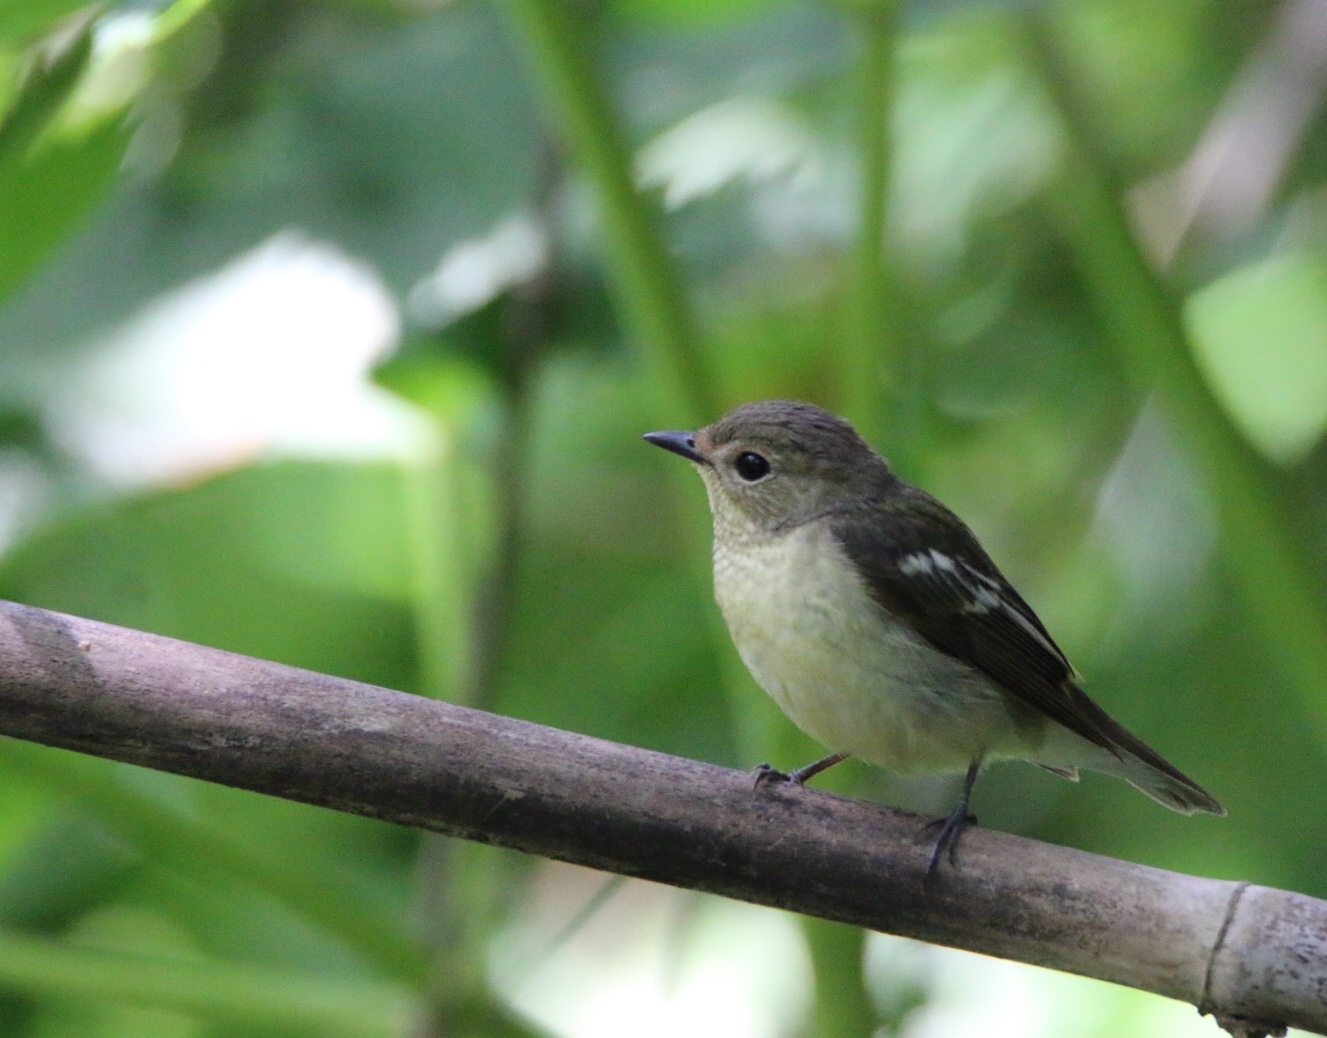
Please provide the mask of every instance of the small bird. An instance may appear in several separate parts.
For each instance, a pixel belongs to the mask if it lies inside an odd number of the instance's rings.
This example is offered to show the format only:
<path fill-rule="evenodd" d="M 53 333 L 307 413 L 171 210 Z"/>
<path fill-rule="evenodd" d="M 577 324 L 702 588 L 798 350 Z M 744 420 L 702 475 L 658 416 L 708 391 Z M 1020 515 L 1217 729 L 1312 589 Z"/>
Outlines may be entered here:
<path fill-rule="evenodd" d="M 1226 814 L 1215 799 L 1105 713 L 1082 689 L 1077 675 L 1031 607 L 1007 581 L 964 523 L 934 497 L 899 477 L 846 421 L 810 404 L 776 399 L 742 405 L 701 430 L 646 433 L 645 440 L 694 462 L 704 481 L 713 517 L 714 592 L 739 654 L 757 681 L 796 725 L 834 753 L 786 775 L 762 764 L 756 783 L 787 782 L 798 784 L 851 756 L 898 772 L 967 770 L 962 795 L 940 827 L 929 860 L 928 876 L 947 852 L 951 862 L 965 824 L 973 785 L 985 762 L 1021 758 L 1075 781 L 1080 767 L 1116 775 L 1175 812 Z"/>

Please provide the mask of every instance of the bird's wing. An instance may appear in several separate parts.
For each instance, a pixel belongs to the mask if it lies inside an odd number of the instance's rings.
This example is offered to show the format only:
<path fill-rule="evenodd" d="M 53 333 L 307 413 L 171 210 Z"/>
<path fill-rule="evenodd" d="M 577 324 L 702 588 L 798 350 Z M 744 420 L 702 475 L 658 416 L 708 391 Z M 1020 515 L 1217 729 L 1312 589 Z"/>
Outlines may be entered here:
<path fill-rule="evenodd" d="M 910 486 L 909 508 L 901 510 L 884 503 L 867 502 L 828 517 L 831 530 L 881 606 L 910 625 L 934 647 L 988 675 L 1015 698 L 1110 752 L 1144 746 L 1088 698 L 1076 684 L 1074 670 L 1031 608 L 1003 576 L 965 525 L 935 499 Z"/>

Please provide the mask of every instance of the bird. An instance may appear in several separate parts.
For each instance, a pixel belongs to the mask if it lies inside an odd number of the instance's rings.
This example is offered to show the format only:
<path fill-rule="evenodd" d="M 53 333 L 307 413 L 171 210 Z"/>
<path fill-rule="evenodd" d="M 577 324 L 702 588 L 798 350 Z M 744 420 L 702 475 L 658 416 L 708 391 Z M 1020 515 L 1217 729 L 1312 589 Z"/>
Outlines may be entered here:
<path fill-rule="evenodd" d="M 744 403 L 698 431 L 651 431 L 643 439 L 692 462 L 703 480 L 713 516 L 713 591 L 738 652 L 758 684 L 799 728 L 833 752 L 788 774 L 761 764 L 755 785 L 797 785 L 850 757 L 900 773 L 957 772 L 965 775 L 959 801 L 942 821 L 928 859 L 928 878 L 947 854 L 953 867 L 974 784 L 985 764 L 1019 758 L 1075 781 L 1080 767 L 1117 776 L 1174 812 L 1226 814 L 1216 799 L 1107 714 L 1084 692 L 1080 678 L 1037 615 L 997 567 L 967 525 L 938 499 L 902 478 L 846 421 L 814 405 L 789 399 Z"/>

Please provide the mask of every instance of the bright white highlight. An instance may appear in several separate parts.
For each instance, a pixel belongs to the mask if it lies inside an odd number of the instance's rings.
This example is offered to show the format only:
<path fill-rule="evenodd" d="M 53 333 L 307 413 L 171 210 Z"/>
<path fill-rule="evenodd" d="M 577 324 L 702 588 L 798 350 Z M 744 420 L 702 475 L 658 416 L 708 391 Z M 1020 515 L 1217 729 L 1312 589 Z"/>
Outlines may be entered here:
<path fill-rule="evenodd" d="M 1278 464 L 1293 466 L 1304 459 L 1327 430 L 1327 263 L 1309 251 L 1290 251 L 1238 268 L 1191 295 L 1184 309 L 1196 361 L 1221 404 L 1253 445 Z"/>
<path fill-rule="evenodd" d="M 869 986 L 884 996 L 887 1005 L 912 988 L 930 992 L 930 1001 L 907 1017 L 900 1031 L 901 1038 L 950 1038 L 973 1035 L 985 1038 L 1101 1038 L 1108 1035 L 1129 1035 L 1133 1038 L 1210 1038 L 1222 1032 L 1211 1020 L 1199 1016 L 1192 1006 L 1128 988 L 1012 962 L 873 933 L 868 936 L 865 963 Z"/>
<path fill-rule="evenodd" d="M 449 250 L 433 273 L 415 285 L 406 303 L 411 317 L 423 326 L 440 327 L 485 305 L 504 291 L 535 277 L 547 264 L 549 249 L 547 237 L 541 227 L 527 215 L 521 214 L 506 219 L 485 237 L 464 242 Z"/>
<path fill-rule="evenodd" d="M 130 10 L 109 14 L 97 20 L 93 34 L 91 59 L 60 119 L 62 124 L 77 127 L 104 119 L 126 108 L 141 94 L 149 80 L 149 51 L 154 39 L 155 19 L 147 12 Z"/>
<path fill-rule="evenodd" d="M 0 553 L 5 552 L 39 521 L 47 507 L 51 497 L 51 480 L 43 467 L 27 452 L 19 449 L 5 448 L 0 450 Z"/>
<path fill-rule="evenodd" d="M 1218 525 L 1213 506 L 1197 472 L 1175 443 L 1158 403 L 1149 400 L 1101 489 L 1091 536 L 1113 562 L 1128 605 L 1106 637 L 1106 644 L 1147 627 L 1147 638 L 1155 640 L 1161 632 L 1178 629 L 1204 615 L 1193 607 L 1192 597 L 1217 547 Z M 1164 615 L 1166 623 L 1157 626 L 1153 620 Z"/>
<path fill-rule="evenodd" d="M 816 139 L 809 129 L 782 107 L 769 100 L 738 95 L 708 107 L 678 122 L 641 149 L 637 162 L 637 178 L 644 187 L 663 187 L 665 205 L 672 210 L 712 193 L 741 176 L 756 184 L 788 174 L 795 182 L 814 181 L 821 173 Z"/>
<path fill-rule="evenodd" d="M 499 939 L 493 959 L 494 984 L 516 1009 L 556 1036 L 575 1038 L 785 1038 L 798 1033 L 810 998 L 810 967 L 796 919 L 779 912 L 633 880 L 628 881 L 578 929 L 559 945 L 555 942 L 608 877 L 571 866 L 545 862 L 540 868 L 527 905 L 517 913 L 515 927 Z"/>
<path fill-rule="evenodd" d="M 391 350 L 399 330 L 395 305 L 370 269 L 327 247 L 286 232 L 212 274 L 195 281 L 154 302 L 112 336 L 53 399 L 45 416 L 53 436 L 100 477 L 118 486 L 186 481 L 263 457 L 375 457 L 414 454 L 427 432 L 424 420 L 412 408 L 367 381 L 373 364 Z"/>

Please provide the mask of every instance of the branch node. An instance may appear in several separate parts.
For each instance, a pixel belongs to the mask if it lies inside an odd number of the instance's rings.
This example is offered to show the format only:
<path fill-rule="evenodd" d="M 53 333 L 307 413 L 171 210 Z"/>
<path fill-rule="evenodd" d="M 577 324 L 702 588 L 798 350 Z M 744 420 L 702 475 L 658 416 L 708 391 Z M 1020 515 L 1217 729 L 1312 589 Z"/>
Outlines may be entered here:
<path fill-rule="evenodd" d="M 1217 958 L 1223 947 L 1239 904 L 1250 883 L 1246 881 L 1237 883 L 1231 893 L 1225 913 L 1208 957 L 1202 993 L 1197 1008 L 1201 1016 L 1212 1015 L 1220 1027 L 1236 1038 L 1284 1038 L 1287 1028 L 1285 1024 L 1251 1020 L 1237 1015 L 1222 1012 L 1212 1004 L 1211 990 Z"/>
<path fill-rule="evenodd" d="M 1206 965 L 1203 988 L 1197 1007 L 1200 1015 L 1213 1015 L 1220 1023 L 1223 1018 L 1211 1002 L 1211 990 L 1217 957 L 1222 949 L 1239 903 L 1250 884 L 1246 880 L 1236 884 L 1230 895 L 1226 910 L 1210 951 Z"/>

